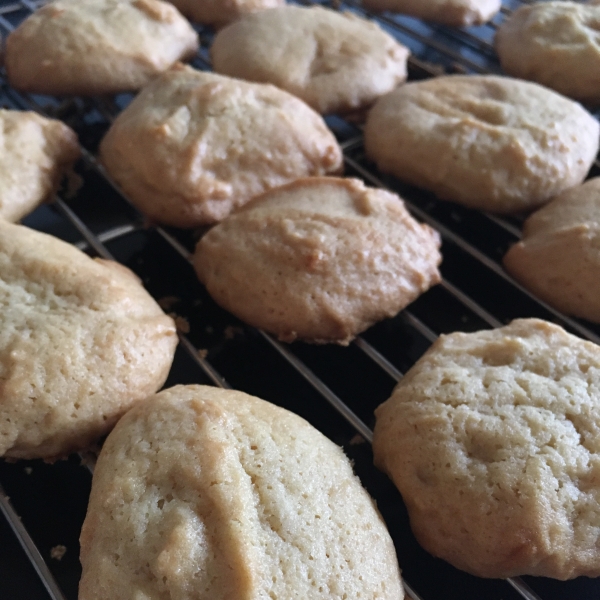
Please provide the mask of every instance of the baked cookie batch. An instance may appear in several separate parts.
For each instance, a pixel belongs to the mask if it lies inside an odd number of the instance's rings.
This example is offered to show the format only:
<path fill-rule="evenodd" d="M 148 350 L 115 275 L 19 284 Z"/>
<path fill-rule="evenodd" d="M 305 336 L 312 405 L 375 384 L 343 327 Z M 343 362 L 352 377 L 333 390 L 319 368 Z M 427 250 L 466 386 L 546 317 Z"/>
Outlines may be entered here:
<path fill-rule="evenodd" d="M 365 151 L 381 171 L 470 208 L 505 214 L 529 213 L 521 239 L 504 257 L 506 270 L 540 299 L 566 313 L 600 323 L 600 181 L 584 181 L 599 149 L 600 124 L 579 102 L 600 102 L 600 80 L 594 75 L 600 52 L 594 24 L 600 22 L 600 6 L 564 1 L 524 5 L 500 25 L 495 43 L 504 72 L 513 76 L 447 76 L 404 84 L 409 51 L 372 21 L 324 8 L 286 5 L 280 0 L 53 0 L 28 17 L 6 40 L 5 67 L 10 84 L 19 91 L 60 95 L 98 95 L 140 91 L 114 121 L 100 144 L 99 158 L 108 175 L 151 222 L 184 228 L 206 227 L 191 262 L 214 301 L 241 319 L 284 340 L 346 345 L 378 320 L 394 316 L 440 280 L 440 234 L 412 218 L 398 195 L 342 176 L 344 154 L 322 115 L 350 113 L 365 117 Z M 403 589 L 393 544 L 379 514 L 342 451 L 295 414 L 245 394 L 200 386 L 179 386 L 158 393 L 169 371 L 177 342 L 176 328 L 128 268 L 89 256 L 61 241 L 14 223 L 52 195 L 80 155 L 76 134 L 61 122 L 25 112 L 0 110 L 0 457 L 54 459 L 85 449 L 111 431 L 100 452 L 81 540 L 81 600 L 131 598 L 353 598 L 402 600 Z M 441 336 L 399 383 L 389 400 L 377 409 L 373 445 L 375 464 L 391 477 L 403 496 L 416 538 L 430 553 L 482 578 L 539 575 L 562 579 L 600 575 L 600 348 L 542 320 L 521 319 L 497 330 Z M 486 23 L 500 10 L 500 0 L 365 0 L 363 5 L 458 27 Z M 219 29 L 210 51 L 216 74 L 182 65 L 198 51 L 198 35 L 185 18 Z"/>

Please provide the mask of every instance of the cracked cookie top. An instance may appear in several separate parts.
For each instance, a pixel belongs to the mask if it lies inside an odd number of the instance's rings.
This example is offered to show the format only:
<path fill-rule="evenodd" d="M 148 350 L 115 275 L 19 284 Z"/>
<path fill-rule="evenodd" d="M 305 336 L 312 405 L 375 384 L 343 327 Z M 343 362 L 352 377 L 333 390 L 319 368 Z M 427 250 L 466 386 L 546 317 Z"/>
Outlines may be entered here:
<path fill-rule="evenodd" d="M 399 383 L 390 399 L 377 409 L 374 442 L 375 463 L 390 475 L 404 497 L 416 537 L 428 551 L 469 572 L 484 577 L 504 577 L 527 574 L 566 579 L 581 575 L 600 576 L 600 553 L 597 543 L 600 527 L 600 347 L 569 334 L 557 326 L 537 319 L 522 319 L 500 329 L 469 334 L 457 333 L 441 337 Z"/>
<path fill-rule="evenodd" d="M 371 104 L 381 95 L 390 91 L 406 79 L 406 62 L 410 51 L 374 23 L 350 13 L 342 13 L 317 6 L 309 8 L 289 5 L 284 7 L 246 15 L 219 32 L 211 48 L 214 69 L 220 73 L 253 81 L 273 84 L 297 96 L 322 114 L 360 109 Z"/>

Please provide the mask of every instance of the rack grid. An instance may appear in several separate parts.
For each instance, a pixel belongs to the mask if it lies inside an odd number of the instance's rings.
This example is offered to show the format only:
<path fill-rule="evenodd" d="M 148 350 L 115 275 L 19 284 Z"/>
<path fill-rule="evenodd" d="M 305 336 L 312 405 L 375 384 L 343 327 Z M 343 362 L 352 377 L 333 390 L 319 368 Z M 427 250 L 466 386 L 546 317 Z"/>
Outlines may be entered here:
<path fill-rule="evenodd" d="M 517 317 L 541 317 L 558 323 L 581 337 L 600 343 L 600 327 L 560 314 L 527 292 L 503 271 L 500 260 L 507 248 L 519 238 L 521 220 L 479 212 L 436 200 L 432 195 L 380 174 L 364 155 L 360 127 L 335 116 L 326 119 L 344 149 L 346 175 L 360 177 L 371 185 L 390 188 L 402 195 L 414 217 L 435 227 L 443 237 L 443 281 L 395 318 L 374 326 L 346 348 L 335 346 L 283 345 L 268 334 L 245 325 L 215 305 L 195 277 L 188 258 L 201 232 L 150 226 L 111 182 L 95 159 L 97 144 L 117 113 L 131 100 L 131 95 L 97 99 L 62 99 L 20 94 L 11 89 L 1 73 L 0 92 L 3 106 L 32 110 L 63 119 L 78 132 L 84 153 L 79 169 L 83 184 L 73 198 L 61 193 L 51 205 L 41 207 L 24 221 L 28 226 L 56 235 L 94 256 L 117 259 L 139 275 L 152 295 L 181 318 L 180 343 L 167 386 L 179 383 L 199 383 L 240 389 L 295 411 L 344 448 L 354 462 L 356 472 L 375 499 L 393 537 L 406 584 L 407 596 L 415 600 L 454 599 L 525 600 L 588 599 L 600 597 L 600 581 L 581 578 L 567 583 L 531 577 L 484 581 L 461 572 L 425 553 L 414 540 L 400 496 L 391 483 L 373 467 L 370 446 L 374 408 L 388 397 L 395 384 L 441 333 L 496 327 Z M 40 461 L 0 462 L 0 599 L 75 600 L 80 572 L 77 539 L 85 513 L 91 478 L 90 457 L 75 456 L 50 466 Z M 526 0 L 505 0 L 502 10 L 490 24 L 465 30 L 427 24 L 408 17 L 389 14 L 369 15 L 356 0 L 323 2 L 334 9 L 350 10 L 375 19 L 413 52 L 409 62 L 409 79 L 419 79 L 447 73 L 499 73 L 500 69 L 493 50 L 493 33 L 504 17 Z M 0 2 L 0 29 L 5 36 L 43 2 L 28 0 Z M 192 62 L 196 68 L 210 69 L 211 29 L 198 28 L 203 46 Z M 56 558 L 59 547 L 67 548 L 63 558 Z M 597 162 L 589 176 L 600 174 Z"/>

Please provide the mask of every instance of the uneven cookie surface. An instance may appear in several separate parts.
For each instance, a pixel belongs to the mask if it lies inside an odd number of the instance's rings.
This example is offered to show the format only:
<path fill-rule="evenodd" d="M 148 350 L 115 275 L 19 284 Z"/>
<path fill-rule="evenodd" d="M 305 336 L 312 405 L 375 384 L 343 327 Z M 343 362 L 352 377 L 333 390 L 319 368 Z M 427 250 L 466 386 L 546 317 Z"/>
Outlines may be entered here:
<path fill-rule="evenodd" d="M 383 190 L 368 188 L 359 180 L 331 178 L 306 178 L 267 193 L 211 230 L 199 242 L 193 259 L 196 272 L 216 302 L 246 322 L 274 333 L 282 340 L 291 341 L 297 338 L 318 343 L 334 342 L 346 344 L 362 331 L 377 321 L 394 315 L 441 279 L 437 267 L 441 259 L 438 249 L 440 242 L 437 232 L 412 220 L 399 197 Z"/>
<path fill-rule="evenodd" d="M 173 320 L 165 315 L 129 270 L 111 261 L 93 260 L 72 246 L 50 236 L 0 220 L 0 381 L 0 456 L 19 458 L 55 458 L 86 447 L 109 430 L 120 416 L 136 402 L 156 391 L 165 382 L 177 341 Z"/>
<path fill-rule="evenodd" d="M 511 275 L 540 298 L 564 312 L 600 323 L 600 178 L 594 178 L 560 195 L 549 204 L 532 215 L 524 224 L 522 240 L 513 246 L 504 257 L 504 265 Z"/>
<path fill-rule="evenodd" d="M 339 172 L 342 164 L 341 150 L 322 118 L 299 99 L 270 85 L 250 83 L 178 65 L 146 87 L 117 118 L 101 143 L 101 158 L 110 173 L 140 210 L 156 221 L 182 227 L 192 227 L 219 221 L 257 194 L 301 177 Z"/>
<path fill-rule="evenodd" d="M 381 95 L 390 91 L 406 78 L 406 61 L 410 52 L 375 23 L 358 17 L 351 13 L 342 13 L 316 6 L 309 8 L 289 5 L 244 16 L 218 33 L 210 50 L 215 71 L 234 77 L 273 84 L 299 97 L 321 114 L 355 110 L 369 105 Z"/>
<path fill-rule="evenodd" d="M 387 10 L 409 15 L 426 20 L 454 26 L 470 26 L 484 23 L 490 20 L 499 10 L 501 6 L 501 0 L 364 0 L 363 4 L 368 8 L 380 11 Z"/>
<path fill-rule="evenodd" d="M 403 600 L 402 586 L 392 541 L 370 497 L 362 488 L 342 450 L 295 414 L 243 393 L 201 386 L 178 386 L 159 393 L 124 416 L 105 443 L 96 466 L 88 510 L 81 537 L 82 578 L 79 593 L 80 600 L 114 600 L 118 598 L 163 598 L 226 600 L 230 598 L 350 598 Z"/>
<path fill-rule="evenodd" d="M 496 330 L 441 336 L 394 390 L 392 397 L 377 409 L 374 443 L 375 463 L 390 475 L 402 494 L 416 538 L 430 552 L 465 570 L 483 577 L 504 577 L 527 574 L 565 579 L 584 575 L 594 577 L 600 575 L 600 553 L 597 543 L 600 532 L 600 347 L 571 335 L 556 325 L 528 318 Z"/>
<path fill-rule="evenodd" d="M 365 145 L 367 153 L 382 171 L 391 173 L 408 182 L 432 191 L 441 199 L 450 200 L 475 208 L 503 213 L 530 210 L 545 203 L 561 192 L 582 182 L 595 158 L 598 149 L 599 127 L 598 121 L 578 104 L 536 84 L 498 76 L 447 76 L 404 85 L 379 99 L 369 114 L 365 129 Z"/>
<path fill-rule="evenodd" d="M 192 27 L 171 4 L 160 0 L 54 0 L 39 9 L 22 23 L 6 40 L 5 64 L 9 81 L 13 87 L 23 91 L 39 93 L 88 95 L 111 94 L 139 89 L 179 60 L 192 57 L 198 48 L 198 37 Z"/>
<path fill-rule="evenodd" d="M 36 113 L 10 110 L 0 110 L 0 216 L 9 221 L 18 221 L 51 195 L 56 190 L 65 171 L 72 166 L 80 153 L 76 134 L 68 126 L 57 120 L 44 118 Z"/>
<path fill-rule="evenodd" d="M 504 21 L 498 30 L 495 40 L 495 45 L 504 71 L 509 75 L 538 82 L 561 93 L 581 101 L 596 103 L 600 101 L 600 42 L 597 29 L 600 22 L 600 6 L 566 1 L 553 1 L 521 6 Z"/>
<path fill-rule="evenodd" d="M 236 19 L 245 14 L 284 5 L 286 0 L 175 0 L 173 3 L 179 10 L 193 21 L 217 27 L 222 26 Z"/>

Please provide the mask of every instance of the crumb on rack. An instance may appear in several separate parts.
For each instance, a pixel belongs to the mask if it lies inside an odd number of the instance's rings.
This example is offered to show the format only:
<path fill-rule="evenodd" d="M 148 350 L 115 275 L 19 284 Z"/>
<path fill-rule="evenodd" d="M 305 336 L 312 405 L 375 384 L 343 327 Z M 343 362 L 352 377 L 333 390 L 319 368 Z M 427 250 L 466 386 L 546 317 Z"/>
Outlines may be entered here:
<path fill-rule="evenodd" d="M 166 296 L 161 298 L 157 301 L 160 307 L 164 310 L 170 310 L 176 303 L 180 302 L 180 298 L 176 296 Z"/>
<path fill-rule="evenodd" d="M 243 334 L 243 330 L 239 327 L 231 326 L 227 326 L 224 330 L 224 335 L 226 339 L 233 339 L 236 335 L 240 335 Z"/>
<path fill-rule="evenodd" d="M 175 313 L 168 313 L 174 319 L 177 331 L 185 334 L 189 333 L 190 329 L 189 323 L 187 319 Z"/>
<path fill-rule="evenodd" d="M 53 559 L 60 561 L 63 557 L 65 554 L 67 550 L 66 546 L 60 544 L 51 548 L 50 553 L 50 557 Z"/>
<path fill-rule="evenodd" d="M 208 350 L 206 349 L 199 349 L 197 353 L 200 358 L 205 360 L 208 354 Z"/>
<path fill-rule="evenodd" d="M 84 179 L 77 173 L 71 169 L 67 171 L 66 176 L 66 188 L 65 195 L 66 199 L 71 199 L 75 197 L 84 184 Z"/>
<path fill-rule="evenodd" d="M 350 445 L 357 445 L 364 444 L 365 440 L 360 434 L 356 434 L 349 442 Z"/>

